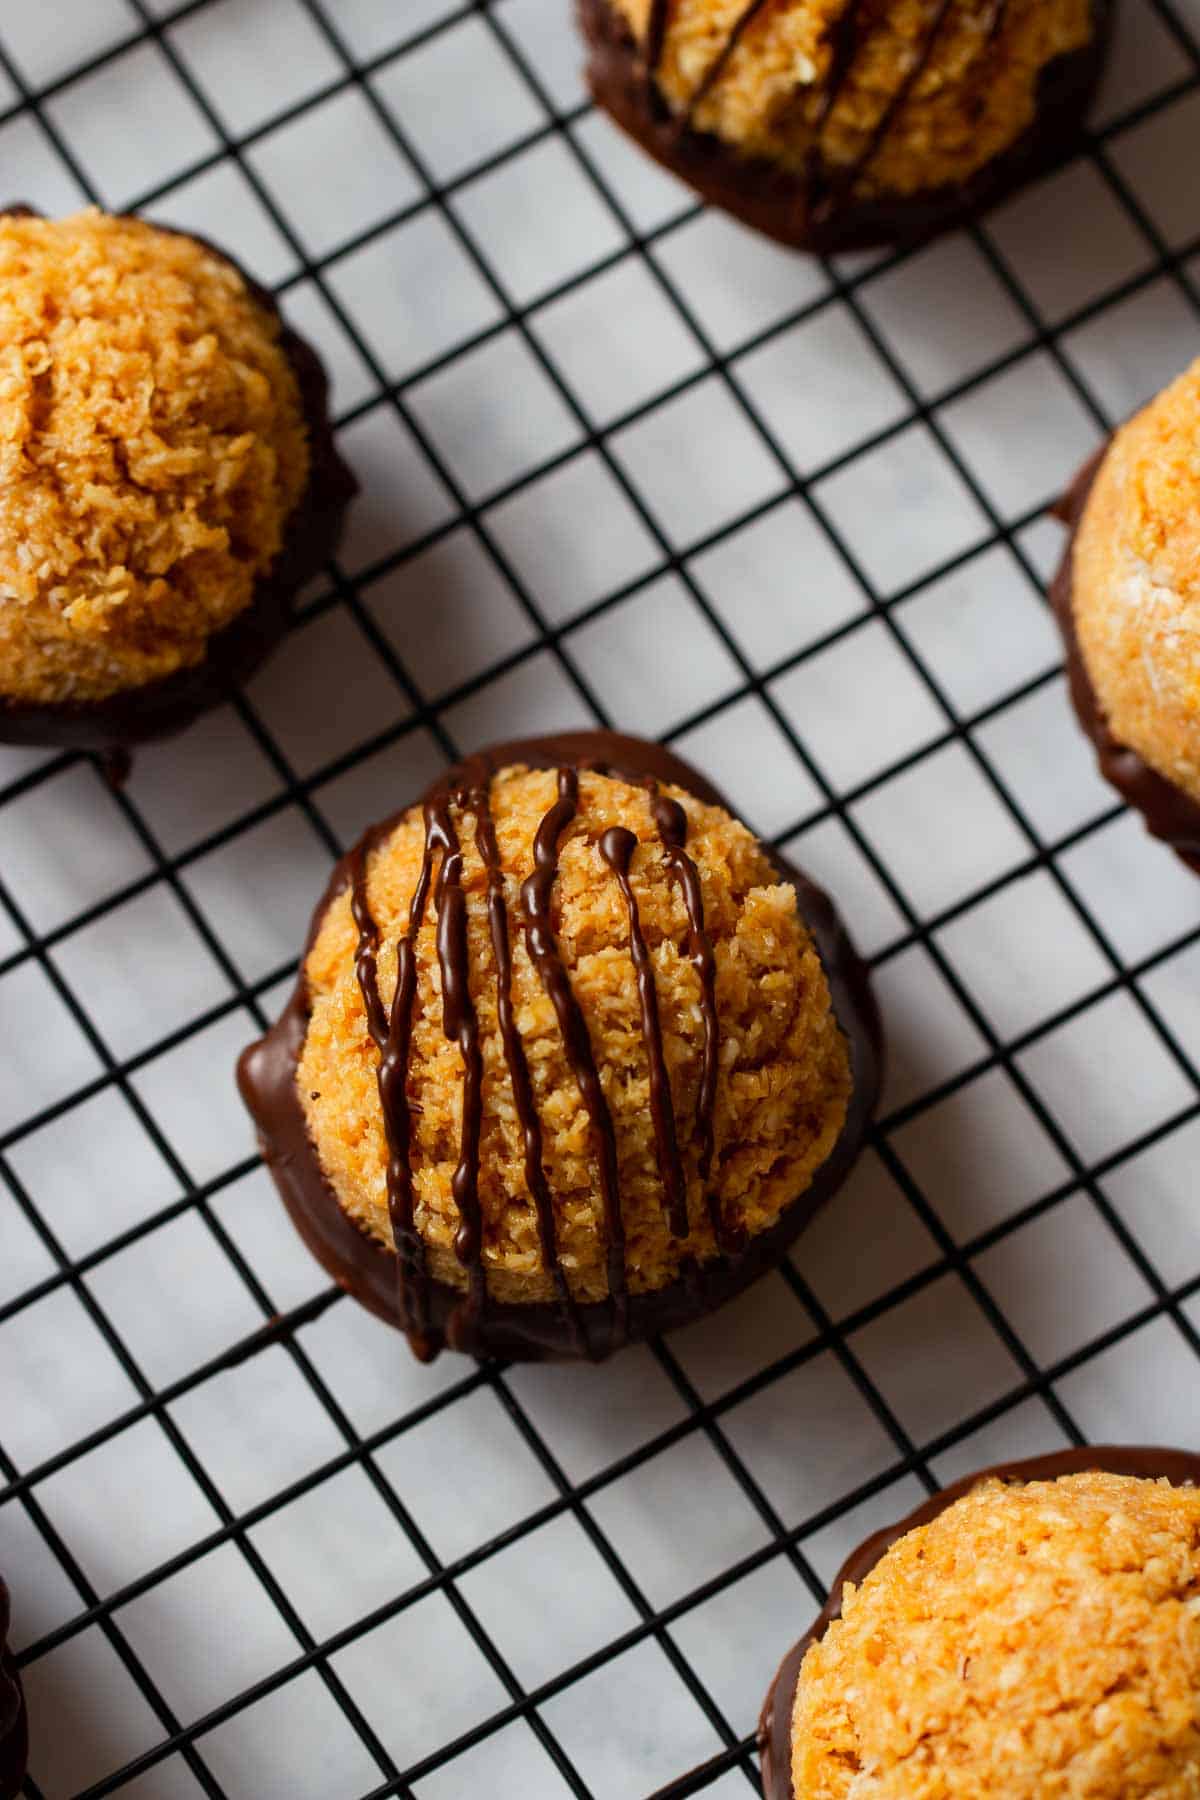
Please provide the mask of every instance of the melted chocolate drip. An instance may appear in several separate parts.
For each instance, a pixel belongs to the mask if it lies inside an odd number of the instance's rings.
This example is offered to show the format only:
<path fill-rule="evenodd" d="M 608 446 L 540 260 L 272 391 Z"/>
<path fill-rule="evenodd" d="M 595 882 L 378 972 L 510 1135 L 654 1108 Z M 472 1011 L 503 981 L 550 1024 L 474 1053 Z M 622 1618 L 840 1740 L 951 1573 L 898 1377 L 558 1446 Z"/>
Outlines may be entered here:
<path fill-rule="evenodd" d="M 503 872 L 490 807 L 489 780 L 485 770 L 481 782 L 471 789 L 467 803 L 475 815 L 475 841 L 487 875 L 489 928 L 496 965 L 498 1022 L 523 1143 L 526 1182 L 535 1207 L 543 1260 L 553 1280 L 558 1303 L 575 1353 L 587 1355 L 587 1341 L 577 1305 L 571 1295 L 559 1258 L 554 1207 L 542 1162 L 542 1136 L 522 1041 L 516 1025 L 511 994 L 512 962 Z"/>
<path fill-rule="evenodd" d="M 455 1253 L 468 1272 L 471 1323 L 483 1312 L 486 1301 L 486 1282 L 482 1259 L 483 1227 L 478 1181 L 479 1175 L 483 1069 L 476 1012 L 470 992 L 466 905 L 462 887 L 462 855 L 447 796 L 437 796 L 426 805 L 427 843 L 440 843 L 443 853 L 435 896 L 437 949 L 442 989 L 444 1035 L 459 1046 L 464 1075 L 460 1155 L 451 1184 L 460 1219 L 454 1242 Z"/>
<path fill-rule="evenodd" d="M 819 138 L 815 146 L 824 191 L 817 204 L 818 211 L 835 205 L 852 191 L 880 153 L 892 127 L 928 66 L 955 0 L 938 0 L 938 4 L 911 66 L 885 107 L 862 150 L 848 165 L 831 169 L 820 159 Z M 837 83 L 831 102 L 821 121 L 823 127 L 867 39 L 867 33 L 859 33 L 856 26 L 860 0 L 850 0 L 851 42 L 848 49 L 842 46 L 840 66 L 836 64 L 839 48 L 835 39 L 835 60 Z"/>
<path fill-rule="evenodd" d="M 372 840 L 364 840 L 352 860 L 351 911 L 360 932 L 355 964 L 369 1031 L 380 1055 L 377 1083 L 389 1154 L 386 1174 L 389 1214 L 397 1257 L 401 1315 L 415 1354 L 428 1361 L 434 1352 L 428 1334 L 428 1277 L 424 1242 L 416 1228 L 411 1162 L 411 1122 L 406 1089 L 417 972 L 415 946 L 425 909 L 431 877 L 433 848 L 427 811 L 427 838 L 419 880 L 411 901 L 408 929 L 397 947 L 397 981 L 390 1017 L 382 1004 L 377 977 L 378 931 L 369 907 L 367 888 L 367 858 Z"/>
<path fill-rule="evenodd" d="M 380 1054 L 377 1080 L 389 1152 L 387 1174 L 389 1213 L 397 1255 L 402 1313 L 417 1353 L 436 1354 L 428 1333 L 428 1277 L 426 1247 L 416 1227 L 411 1159 L 411 1118 L 407 1092 L 417 975 L 416 942 L 425 915 L 435 853 L 441 853 L 434 898 L 444 1034 L 459 1046 L 464 1076 L 459 1159 L 450 1185 L 460 1216 L 453 1249 L 469 1275 L 466 1314 L 455 1311 L 447 1335 L 453 1346 L 460 1333 L 472 1337 L 486 1305 L 486 1277 L 483 1262 L 483 1227 L 479 1182 L 483 1068 L 476 1013 L 470 990 L 466 906 L 462 885 L 462 853 L 448 794 L 434 793 L 424 806 L 425 840 L 422 863 L 405 936 L 397 946 L 397 982 L 390 1018 L 382 1002 L 377 979 L 378 930 L 370 909 L 367 890 L 367 839 L 352 865 L 351 908 L 359 933 L 355 964 L 370 1034 Z"/>
<path fill-rule="evenodd" d="M 697 87 L 689 98 L 680 117 L 680 126 L 687 126 L 698 108 L 721 79 L 743 34 L 765 6 L 767 0 L 749 0 L 735 20 L 721 49 L 713 59 Z M 859 0 L 851 0 L 851 5 L 856 5 Z"/>
<path fill-rule="evenodd" d="M 860 47 L 859 23 L 864 0 L 847 0 L 847 4 L 831 25 L 829 34 L 831 54 L 824 97 L 817 117 L 815 129 L 818 139 L 842 95 L 857 58 Z M 819 143 L 814 143 L 813 149 L 819 160 Z"/>
<path fill-rule="evenodd" d="M 652 779 L 647 784 L 653 816 L 665 850 L 668 867 L 679 884 L 688 922 L 687 954 L 699 980 L 703 1041 L 701 1076 L 696 1123 L 699 1146 L 698 1168 L 717 1248 L 725 1257 L 737 1255 L 745 1245 L 746 1233 L 740 1225 L 726 1223 L 717 1194 L 711 1189 L 710 1178 L 714 1148 L 714 1117 L 719 1058 L 719 1020 L 716 998 L 716 964 L 711 940 L 706 929 L 702 889 L 697 866 L 685 849 L 688 822 L 685 810 L 677 800 L 662 794 Z"/>
<path fill-rule="evenodd" d="M 875 158 L 885 141 L 888 132 L 929 66 L 939 38 L 953 8 L 954 0 L 941 0 L 932 18 L 925 38 L 913 62 L 875 129 L 864 151 L 852 168 L 850 183 L 851 187 Z"/>
<path fill-rule="evenodd" d="M 522 886 L 521 896 L 527 946 L 532 961 L 555 1011 L 567 1059 L 587 1111 L 598 1146 L 600 1183 L 606 1230 L 606 1261 L 610 1297 L 620 1338 L 627 1332 L 628 1295 L 625 1262 L 625 1233 L 620 1201 L 616 1137 L 610 1113 L 598 1075 L 586 1023 L 559 952 L 551 917 L 551 894 L 557 873 L 560 836 L 576 815 L 578 803 L 578 773 L 574 767 L 561 767 L 557 774 L 558 798 L 539 826 L 534 843 L 534 871 Z"/>
<path fill-rule="evenodd" d="M 1051 1481 L 1063 1476 L 1098 1471 L 1149 1480 L 1166 1479 L 1176 1486 L 1200 1485 L 1200 1455 L 1165 1447 L 1078 1447 L 1022 1461 L 989 1467 L 962 1479 L 929 1498 L 905 1518 L 867 1538 L 847 1559 L 831 1584 L 828 1601 L 809 1630 L 782 1660 L 760 1716 L 758 1733 L 764 1800 L 797 1800 L 792 1775 L 792 1716 L 797 1683 L 805 1653 L 840 1615 L 844 1584 L 860 1584 L 895 1542 L 913 1530 L 928 1523 L 983 1481 L 992 1478 L 1007 1482 Z"/>
<path fill-rule="evenodd" d="M 663 1184 L 669 1228 L 677 1239 L 686 1238 L 689 1228 L 686 1185 L 681 1158 L 669 1075 L 665 1060 L 653 965 L 641 926 L 639 907 L 630 879 L 631 862 L 639 841 L 634 832 L 616 825 L 605 831 L 599 842 L 600 853 L 616 877 L 626 904 L 630 938 L 630 955 L 634 967 L 649 1074 L 651 1109 L 655 1132 L 660 1176 Z"/>
<path fill-rule="evenodd" d="M 670 0 L 651 0 L 644 45 L 644 65 L 647 82 L 651 84 L 660 65 L 665 45 Z"/>

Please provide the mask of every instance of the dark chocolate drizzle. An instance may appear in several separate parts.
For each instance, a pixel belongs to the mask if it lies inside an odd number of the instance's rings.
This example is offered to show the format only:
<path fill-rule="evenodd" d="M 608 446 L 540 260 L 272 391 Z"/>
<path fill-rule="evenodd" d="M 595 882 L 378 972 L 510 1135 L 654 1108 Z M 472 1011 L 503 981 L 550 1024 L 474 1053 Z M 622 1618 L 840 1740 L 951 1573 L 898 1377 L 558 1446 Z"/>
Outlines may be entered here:
<path fill-rule="evenodd" d="M 714 1143 L 714 1117 L 719 1058 L 719 1022 L 716 997 L 716 964 L 711 940 L 706 929 L 702 889 L 697 866 L 686 850 L 687 816 L 680 802 L 661 793 L 655 780 L 646 781 L 653 816 L 660 835 L 669 868 L 678 883 L 688 921 L 687 954 L 698 978 L 703 1036 L 701 1075 L 695 1127 L 699 1145 L 698 1170 L 717 1247 L 724 1256 L 734 1256 L 744 1247 L 746 1234 L 739 1226 L 726 1224 L 718 1196 L 710 1185 Z"/>
<path fill-rule="evenodd" d="M 400 1302 L 410 1339 L 419 1353 L 436 1354 L 428 1340 L 429 1282 L 425 1245 L 416 1226 L 411 1153 L 411 1118 L 407 1092 L 417 980 L 416 944 L 426 911 L 435 854 L 440 856 L 434 899 L 444 1035 L 459 1046 L 463 1067 L 462 1121 L 459 1159 L 450 1185 L 460 1216 L 453 1247 L 468 1276 L 467 1312 L 454 1314 L 448 1335 L 452 1345 L 459 1333 L 471 1334 L 482 1317 L 487 1299 L 479 1180 L 483 1068 L 476 1011 L 471 994 L 466 905 L 462 887 L 463 854 L 450 807 L 467 796 L 435 792 L 424 805 L 425 845 L 405 935 L 397 944 L 397 981 L 390 1018 L 381 1000 L 377 976 L 378 933 L 367 895 L 367 839 L 352 858 L 351 907 L 359 932 L 355 966 L 371 1036 L 380 1054 L 377 1081 L 389 1153 L 387 1176 L 389 1211 L 400 1276 Z"/>
<path fill-rule="evenodd" d="M 898 1523 L 869 1536 L 849 1557 L 831 1583 L 829 1598 L 813 1624 L 782 1661 L 767 1695 L 757 1728 L 764 1800 L 797 1800 L 792 1777 L 792 1716 L 797 1682 L 805 1653 L 840 1615 L 845 1583 L 859 1584 L 898 1539 L 929 1522 L 984 1480 L 994 1478 L 1007 1482 L 1049 1481 L 1071 1474 L 1099 1471 L 1151 1480 L 1165 1478 L 1177 1486 L 1200 1484 L 1200 1455 L 1166 1448 L 1097 1446 L 1074 1448 L 1025 1460 L 985 1468 L 954 1483 L 929 1498 Z"/>
<path fill-rule="evenodd" d="M 355 964 L 369 1031 L 380 1055 L 377 1083 L 389 1155 L 386 1172 L 389 1215 L 398 1265 L 401 1314 L 414 1352 L 424 1360 L 427 1346 L 428 1277 L 424 1242 L 416 1228 L 411 1162 L 411 1121 L 406 1090 L 417 973 L 415 946 L 425 909 L 431 877 L 433 846 L 427 830 L 427 839 L 418 884 L 411 901 L 407 933 L 397 946 L 397 980 L 390 1016 L 382 1003 L 377 977 L 378 931 L 369 907 L 367 888 L 367 856 L 374 844 L 369 837 L 352 854 L 351 908 L 359 933 Z"/>
<path fill-rule="evenodd" d="M 847 165 L 828 174 L 830 186 L 838 195 L 851 193 L 883 149 L 889 133 L 928 67 L 945 23 L 951 12 L 953 0 L 939 0 L 925 35 L 910 66 L 897 89 L 888 102 L 860 154 Z"/>
<path fill-rule="evenodd" d="M 528 951 L 556 1015 L 566 1057 L 587 1112 L 596 1141 L 602 1202 L 605 1217 L 607 1274 L 618 1339 L 627 1335 L 628 1307 L 625 1233 L 621 1206 L 615 1130 L 597 1070 L 586 1023 L 560 955 L 552 923 L 551 894 L 557 873 L 560 837 L 577 813 L 579 787 L 576 767 L 561 767 L 557 774 L 558 798 L 539 826 L 533 848 L 535 868 L 521 888 L 522 912 Z"/>
<path fill-rule="evenodd" d="M 496 966 L 498 1022 L 523 1144 L 526 1183 L 534 1204 L 543 1259 L 553 1281 L 559 1306 L 575 1354 L 587 1355 L 587 1339 L 576 1302 L 570 1291 L 559 1257 L 554 1208 L 542 1161 L 542 1135 L 522 1040 L 517 1028 L 512 1001 L 512 959 L 503 871 L 490 806 L 490 774 L 484 767 L 478 784 L 471 788 L 467 801 L 475 816 L 475 839 L 487 876 L 489 929 Z"/>
<path fill-rule="evenodd" d="M 307 1032 L 309 1005 L 304 973 L 280 1022 L 239 1062 L 239 1084 L 260 1129 L 262 1146 L 293 1220 L 314 1253 L 365 1305 L 408 1331 L 418 1355 L 431 1356 L 445 1342 L 474 1355 L 607 1355 L 624 1342 L 672 1327 L 726 1299 L 774 1262 L 819 1204 L 839 1185 L 859 1149 L 878 1090 L 878 1021 L 863 972 L 826 898 L 778 856 L 771 860 L 795 888 L 802 917 L 817 941 L 840 1025 L 850 1042 L 853 1088 L 847 1120 L 829 1160 L 773 1227 L 749 1240 L 727 1228 L 718 1235 L 719 1260 L 699 1268 L 688 1258 L 676 1282 L 652 1294 L 628 1294 L 615 1137 L 582 1013 L 560 955 L 553 927 L 553 893 L 562 836 L 576 816 L 581 768 L 618 774 L 646 789 L 670 873 L 680 884 L 688 925 L 687 950 L 700 985 L 704 1041 L 696 1131 L 706 1192 L 713 1157 L 712 1122 L 719 1046 L 712 946 L 707 937 L 698 871 L 686 851 L 687 813 L 658 783 L 678 785 L 711 804 L 725 803 L 694 771 L 658 746 L 601 732 L 520 741 L 471 759 L 438 782 L 424 802 L 425 849 L 406 931 L 397 948 L 397 987 L 389 1018 L 377 990 L 378 931 L 366 900 L 367 859 L 395 828 L 403 812 L 373 829 L 336 869 L 313 917 L 310 946 L 331 900 L 348 886 L 359 937 L 356 964 L 371 1036 L 380 1054 L 380 1093 L 389 1148 L 389 1202 L 396 1256 L 370 1237 L 344 1212 L 317 1161 L 294 1078 Z M 406 1079 L 415 986 L 415 945 L 439 853 L 441 862 L 435 897 L 445 1032 L 463 1048 L 466 1085 L 472 1033 L 461 997 L 469 998 L 466 930 L 454 913 L 461 899 L 461 848 L 451 808 L 474 813 L 477 846 L 487 875 L 489 931 L 495 955 L 499 1025 L 524 1144 L 526 1181 L 537 1213 L 542 1253 L 556 1292 L 555 1304 L 482 1303 L 482 1230 L 478 1215 L 478 1113 L 464 1093 L 463 1133 L 455 1191 L 461 1211 L 460 1245 L 475 1284 L 470 1298 L 430 1277 L 414 1220 Z M 564 1049 L 589 1115 L 598 1154 L 607 1238 L 610 1299 L 583 1305 L 572 1298 L 558 1256 L 553 1203 L 542 1163 L 541 1129 L 511 999 L 512 958 L 505 884 L 487 795 L 493 773 L 515 764 L 556 769 L 557 798 L 536 832 L 533 871 L 521 891 L 521 919 L 531 959 L 555 1010 Z M 671 1205 L 670 1139 L 657 1135 L 665 1197 Z M 667 1071 L 659 1064 L 661 1120 L 675 1119 Z M 609 837 L 606 847 L 626 873 L 633 846 Z M 639 987 L 644 1028 L 653 990 L 649 966 Z M 651 1026 L 645 1035 L 649 1065 L 663 1052 Z"/>
<path fill-rule="evenodd" d="M 16 1800 L 25 1776 L 28 1754 L 28 1723 L 20 1677 L 8 1644 L 8 1635 L 11 1618 L 9 1592 L 4 1582 L 0 1579 L 0 1800 Z"/>
<path fill-rule="evenodd" d="M 847 0 L 846 5 L 830 24 L 829 35 L 831 55 L 824 96 L 815 121 L 813 152 L 818 163 L 820 159 L 819 139 L 844 91 L 860 50 L 860 17 L 865 0 Z"/>
<path fill-rule="evenodd" d="M 1063 638 L 1070 695 L 1079 723 L 1093 745 L 1100 773 L 1134 809 L 1141 813 L 1150 834 L 1169 844 L 1188 867 L 1200 874 L 1200 805 L 1116 737 L 1091 681 L 1077 633 L 1074 612 L 1074 543 L 1092 486 L 1107 450 L 1107 444 L 1084 464 L 1069 490 L 1053 511 L 1068 528 L 1069 537 L 1060 566 L 1050 588 L 1050 600 Z"/>
<path fill-rule="evenodd" d="M 442 988 L 443 1028 L 447 1039 L 458 1043 L 463 1066 L 462 1126 L 459 1160 L 450 1184 L 461 1218 L 454 1242 L 455 1254 L 468 1272 L 471 1315 L 480 1316 L 486 1303 L 486 1284 L 482 1259 L 483 1227 L 479 1190 L 479 1175 L 483 1069 L 475 1007 L 470 993 L 466 903 L 462 888 L 462 855 L 447 799 L 429 803 L 437 838 L 443 851 L 435 899 L 437 918 L 436 940 Z"/>
<path fill-rule="evenodd" d="M 670 4 L 670 0 L 651 0 L 645 36 L 644 59 L 645 78 L 650 87 L 654 88 L 654 78 L 660 66 L 665 44 Z"/>
<path fill-rule="evenodd" d="M 846 0 L 846 5 L 829 26 L 830 58 L 824 93 L 813 124 L 813 136 L 804 162 L 809 187 L 806 203 L 815 219 L 832 216 L 835 200 L 849 192 L 854 182 L 835 177 L 823 154 L 824 133 L 848 83 L 868 34 L 859 30 L 864 0 Z M 800 84 L 780 110 L 781 123 L 798 111 L 805 97 L 805 88 Z"/>
<path fill-rule="evenodd" d="M 660 1177 L 663 1185 L 668 1224 L 675 1238 L 686 1238 L 689 1229 L 686 1183 L 682 1164 L 670 1080 L 665 1060 L 653 965 L 641 926 L 639 905 L 630 878 L 632 860 L 639 843 L 635 832 L 615 825 L 604 832 L 598 844 L 601 855 L 615 875 L 626 905 L 630 939 L 630 954 L 634 969 L 649 1076 L 651 1111 L 654 1125 Z"/>
<path fill-rule="evenodd" d="M 766 4 L 768 0 L 749 0 L 734 21 L 721 48 L 715 56 L 688 100 L 680 116 L 681 126 L 689 124 L 695 112 L 720 81 L 743 35 Z M 858 4 L 860 0 L 849 0 L 852 7 Z"/>

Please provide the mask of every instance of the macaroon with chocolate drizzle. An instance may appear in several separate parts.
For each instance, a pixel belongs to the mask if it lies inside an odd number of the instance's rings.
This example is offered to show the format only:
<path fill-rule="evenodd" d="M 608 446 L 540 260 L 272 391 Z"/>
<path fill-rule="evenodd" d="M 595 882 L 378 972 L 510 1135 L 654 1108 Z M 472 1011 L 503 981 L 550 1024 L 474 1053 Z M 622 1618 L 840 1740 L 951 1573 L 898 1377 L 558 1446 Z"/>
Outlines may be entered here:
<path fill-rule="evenodd" d="M 883 242 L 915 243 L 975 215 L 1076 149 L 1102 59 L 1108 23 L 1108 0 L 769 0 L 576 0 L 589 51 L 588 75 L 594 96 L 643 147 L 710 201 L 784 242 L 825 254 Z"/>
<path fill-rule="evenodd" d="M 8 1642 L 11 1615 L 9 1593 L 4 1581 L 0 1578 L 0 1800 L 14 1800 L 20 1792 L 25 1775 L 28 1755 L 28 1724 L 21 1682 Z"/>
<path fill-rule="evenodd" d="M 1089 1800 L 1126 1800 L 1133 1794 L 1187 1800 L 1200 1782 L 1200 1628 L 1194 1596 L 1200 1586 L 1200 1454 L 1161 1448 L 1098 1447 L 1073 1449 L 989 1468 L 952 1484 L 858 1547 L 835 1576 L 825 1608 L 781 1664 L 766 1697 L 758 1732 L 764 1800 L 843 1800 L 862 1776 L 881 1800 L 918 1800 L 952 1793 L 970 1800 L 1034 1800 L 1087 1793 Z"/>
<path fill-rule="evenodd" d="M 1195 449 L 1200 440 L 1200 360 L 1118 431 L 1085 465 L 1055 510 L 1070 534 L 1050 595 L 1064 641 L 1071 699 L 1104 777 L 1143 818 L 1149 832 L 1171 846 L 1189 867 L 1200 874 L 1200 529 L 1200 480 Z"/>
<path fill-rule="evenodd" d="M 240 1059 L 239 1082 L 285 1204 L 310 1248 L 346 1289 L 406 1333 L 420 1358 L 447 1346 L 478 1356 L 600 1356 L 706 1312 L 772 1265 L 844 1177 L 861 1145 L 879 1088 L 879 1028 L 864 972 L 827 898 L 738 824 L 698 774 L 661 747 L 604 731 L 506 743 L 449 771 L 422 800 L 371 830 L 337 867 L 315 913 L 296 991 L 278 1024 Z"/>
<path fill-rule="evenodd" d="M 96 210 L 54 221 L 15 205 L 0 212 L 0 352 L 8 370 L 0 439 L 0 741 L 106 751 L 115 774 L 127 764 L 129 746 L 180 730 L 247 680 L 286 629 L 295 593 L 330 560 L 357 483 L 336 449 L 328 413 L 326 376 L 313 348 L 282 322 L 273 297 L 205 239 Z M 59 461 L 63 441 L 73 445 L 70 461 Z"/>

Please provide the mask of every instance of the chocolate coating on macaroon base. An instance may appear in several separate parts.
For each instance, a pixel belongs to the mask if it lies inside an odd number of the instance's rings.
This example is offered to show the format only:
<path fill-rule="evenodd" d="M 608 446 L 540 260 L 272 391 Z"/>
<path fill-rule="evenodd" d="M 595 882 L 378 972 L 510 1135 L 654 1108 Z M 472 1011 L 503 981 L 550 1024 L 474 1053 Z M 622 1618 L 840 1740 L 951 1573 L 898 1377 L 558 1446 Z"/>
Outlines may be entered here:
<path fill-rule="evenodd" d="M 11 1615 L 8 1588 L 0 1579 L 0 1800 L 13 1800 L 19 1794 L 26 1770 L 28 1755 L 28 1725 L 23 1693 L 18 1672 L 7 1642 Z"/>
<path fill-rule="evenodd" d="M 1078 638 L 1074 612 L 1074 541 L 1093 485 L 1106 452 L 1102 449 L 1089 459 L 1054 512 L 1069 528 L 1069 539 L 1049 594 L 1064 643 L 1071 699 L 1081 727 L 1093 745 L 1100 773 L 1143 818 L 1150 834 L 1169 844 L 1194 872 L 1200 873 L 1200 804 L 1154 769 L 1135 751 L 1120 742 L 1113 733 L 1089 675 Z"/>
<path fill-rule="evenodd" d="M 765 1800 L 796 1800 L 792 1774 L 792 1716 L 800 1670 L 806 1651 L 841 1614 L 841 1598 L 845 1582 L 860 1584 L 893 1545 L 912 1531 L 927 1524 L 987 1479 L 1021 1483 L 1052 1480 L 1093 1471 L 1148 1480 L 1168 1479 L 1174 1486 L 1200 1485 L 1200 1455 L 1163 1447 L 1078 1447 L 1025 1460 L 985 1468 L 954 1483 L 929 1498 L 899 1522 L 868 1537 L 847 1559 L 832 1582 L 828 1601 L 808 1631 L 786 1655 L 767 1694 L 757 1732 Z"/>
<path fill-rule="evenodd" d="M 381 1318 L 404 1329 L 417 1356 L 428 1360 L 446 1346 L 474 1356 L 534 1359 L 583 1356 L 599 1361 L 624 1344 L 663 1332 L 708 1312 L 774 1265 L 818 1208 L 839 1187 L 860 1150 L 879 1091 L 881 1044 L 879 1019 L 864 970 L 828 897 L 779 856 L 768 853 L 781 878 L 796 890 L 799 915 L 813 938 L 826 976 L 836 1020 L 848 1044 L 852 1085 L 846 1116 L 833 1150 L 810 1183 L 771 1227 L 743 1242 L 725 1242 L 721 1256 L 648 1293 L 623 1293 L 610 1281 L 610 1297 L 603 1301 L 546 1303 L 500 1302 L 477 1288 L 467 1294 L 419 1273 L 419 1318 L 411 1310 L 411 1254 L 422 1254 L 410 1238 L 406 1246 L 406 1281 L 401 1281 L 397 1254 L 366 1234 L 343 1210 L 319 1163 L 299 1097 L 296 1076 L 310 1016 L 304 963 L 331 900 L 353 882 L 359 847 L 337 864 L 314 915 L 296 989 L 279 1021 L 239 1061 L 238 1080 L 243 1097 L 258 1126 L 260 1145 L 289 1213 L 310 1250 L 339 1284 Z M 424 799 L 434 802 L 461 787 L 513 764 L 566 771 L 588 768 L 677 786 L 707 804 L 726 805 L 712 787 L 689 766 L 659 745 L 599 730 L 501 744 L 441 776 Z M 374 841 L 385 837 L 407 808 L 367 835 Z"/>
<path fill-rule="evenodd" d="M 281 319 L 276 301 L 230 255 L 201 235 L 158 225 L 158 230 L 188 237 L 235 269 L 252 298 L 281 325 L 278 343 L 295 375 L 308 437 L 310 464 L 306 489 L 287 522 L 280 551 L 266 575 L 258 578 L 250 604 L 208 640 L 203 659 L 165 676 L 93 701 L 40 703 L 0 699 L 0 743 L 116 752 L 184 730 L 200 714 L 222 703 L 254 673 L 287 629 L 295 595 L 333 556 L 349 504 L 358 490 L 357 479 L 337 451 L 328 410 L 328 378 L 315 350 Z M 0 216 L 40 216 L 28 206 L 0 207 Z"/>
<path fill-rule="evenodd" d="M 1110 0 L 1095 0 L 1093 37 L 1083 49 L 1052 60 L 1039 77 L 1034 122 L 1007 148 L 962 182 L 910 193 L 863 194 L 843 179 L 789 169 L 767 158 L 741 154 L 714 134 L 697 130 L 671 112 L 656 91 L 641 48 L 611 0 L 576 0 L 580 25 L 589 47 L 587 78 L 594 99 L 658 162 L 685 181 L 699 196 L 784 244 L 824 256 L 882 245 L 913 246 L 973 220 L 1021 186 L 1051 171 L 1079 148 L 1086 113 L 1102 71 L 1110 24 Z"/>

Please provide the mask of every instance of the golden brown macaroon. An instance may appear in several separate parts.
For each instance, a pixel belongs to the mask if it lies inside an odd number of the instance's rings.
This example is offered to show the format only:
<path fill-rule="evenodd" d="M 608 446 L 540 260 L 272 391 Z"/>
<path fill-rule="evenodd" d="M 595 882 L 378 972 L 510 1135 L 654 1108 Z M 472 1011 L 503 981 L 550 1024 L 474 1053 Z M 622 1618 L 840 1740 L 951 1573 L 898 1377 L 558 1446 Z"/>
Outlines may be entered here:
<path fill-rule="evenodd" d="M 1107 6 L 1094 0 L 579 0 L 582 25 L 591 47 L 590 76 L 595 96 L 643 145 L 707 197 L 786 242 L 825 251 L 873 242 L 917 240 L 978 210 L 1072 149 L 1101 60 Z"/>
<path fill-rule="evenodd" d="M 855 1153 L 875 1089 L 866 1000 L 849 996 L 861 973 L 824 897 L 805 887 L 811 930 L 798 892 L 752 836 L 673 758 L 663 782 L 648 781 L 652 746 L 585 734 L 466 764 L 420 804 L 374 831 L 340 868 L 316 915 L 299 991 L 283 1022 L 242 1061 L 242 1085 L 293 1216 L 338 1277 L 431 1349 L 443 1335 L 458 1348 L 597 1353 L 704 1309 L 781 1249 Z M 322 1223 L 342 1235 L 321 1243 Z"/>
<path fill-rule="evenodd" d="M 1096 1470 L 1022 1484 L 987 1480 L 891 1546 L 859 1584 L 846 1583 L 838 1617 L 809 1648 L 802 1662 L 792 1714 L 792 1781 L 796 1800 L 1122 1800 L 1192 1800 L 1200 1791 L 1200 1494 L 1195 1487 Z"/>
<path fill-rule="evenodd" d="M 1103 771 L 1147 817 L 1149 827 L 1193 859 L 1200 850 L 1200 365 L 1199 361 L 1116 433 L 1099 461 L 1085 471 L 1064 511 L 1075 528 L 1054 595 L 1073 661 L 1073 693 L 1082 721 L 1096 743 Z"/>
<path fill-rule="evenodd" d="M 222 255 L 187 235 L 93 210 L 51 221 L 18 210 L 0 215 L 0 736 L 36 741 L 119 742 L 181 723 L 235 672 L 242 673 L 283 625 L 283 604 L 293 587 L 327 557 L 350 484 L 328 441 L 324 379 L 313 353 L 283 327 L 271 300 Z"/>

